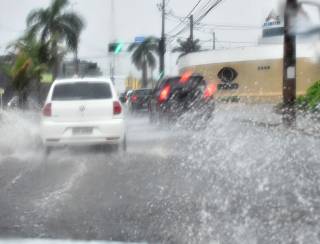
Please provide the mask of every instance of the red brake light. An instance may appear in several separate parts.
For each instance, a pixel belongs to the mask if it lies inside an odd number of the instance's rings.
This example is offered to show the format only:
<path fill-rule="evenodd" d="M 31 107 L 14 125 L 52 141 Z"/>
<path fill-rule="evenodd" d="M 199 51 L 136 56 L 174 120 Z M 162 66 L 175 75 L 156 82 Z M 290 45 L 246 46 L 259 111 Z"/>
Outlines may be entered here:
<path fill-rule="evenodd" d="M 168 83 L 161 91 L 159 97 L 159 102 L 161 103 L 167 100 L 169 97 L 171 89 L 171 87 Z"/>
<path fill-rule="evenodd" d="M 212 96 L 214 96 L 212 95 L 216 92 L 217 88 L 216 84 L 209 84 L 206 88 L 204 92 L 204 98 L 208 98 Z"/>
<path fill-rule="evenodd" d="M 116 115 L 121 114 L 122 110 L 121 104 L 117 101 L 114 101 L 113 104 L 113 114 Z"/>
<path fill-rule="evenodd" d="M 43 107 L 42 112 L 43 116 L 47 117 L 51 117 L 52 113 L 52 104 L 50 103 L 48 103 Z"/>
<path fill-rule="evenodd" d="M 179 83 L 184 84 L 189 80 L 193 73 L 192 71 L 187 71 L 183 73 L 179 81 Z"/>
<path fill-rule="evenodd" d="M 136 102 L 138 99 L 138 97 L 134 95 L 132 97 L 131 95 L 131 100 L 132 102 Z"/>

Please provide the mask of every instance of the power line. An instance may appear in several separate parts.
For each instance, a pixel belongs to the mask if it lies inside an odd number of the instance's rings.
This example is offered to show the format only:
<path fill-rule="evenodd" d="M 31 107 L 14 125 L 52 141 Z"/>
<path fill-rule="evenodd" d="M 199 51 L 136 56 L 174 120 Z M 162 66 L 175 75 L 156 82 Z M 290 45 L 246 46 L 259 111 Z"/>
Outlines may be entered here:
<path fill-rule="evenodd" d="M 198 0 L 198 1 L 185 17 L 181 20 L 180 19 L 180 23 L 170 30 L 169 33 L 171 33 L 172 32 L 180 26 L 182 26 L 180 25 L 185 23 L 185 22 L 193 12 L 199 5 L 202 1 L 203 0 Z"/>
<path fill-rule="evenodd" d="M 224 0 L 216 0 L 216 2 L 212 5 L 205 11 L 206 12 L 199 16 L 194 23 L 195 24 L 199 23 L 202 19 L 203 19 L 216 7 Z M 186 25 L 185 27 L 184 27 L 173 36 L 173 38 L 179 35 L 185 31 L 187 27 Z"/>
<path fill-rule="evenodd" d="M 198 23 L 199 22 L 203 19 L 216 7 L 224 0 L 217 0 L 203 15 L 198 18 L 196 22 Z"/>
<path fill-rule="evenodd" d="M 229 24 L 213 24 L 201 23 L 202 26 L 206 26 L 216 28 L 221 28 L 219 27 L 223 28 L 238 29 L 262 29 L 262 26 L 246 25 Z"/>
<path fill-rule="evenodd" d="M 225 30 L 248 30 L 252 29 L 253 30 L 262 29 L 263 27 L 264 26 L 252 25 L 247 25 L 229 24 L 220 24 L 198 23 L 196 27 L 194 28 L 197 29 L 208 28 L 209 30 L 209 27 L 216 29 Z M 168 13 L 167 18 L 167 19 L 173 21 L 177 21 L 181 24 L 182 21 L 184 21 L 185 17 L 181 17 L 173 14 L 174 13 L 170 13 L 170 17 Z"/>
<path fill-rule="evenodd" d="M 238 41 L 224 40 L 220 40 L 216 39 L 216 42 L 219 43 L 237 43 L 242 44 L 240 43 L 245 44 L 257 44 L 257 42 L 251 41 Z M 200 43 L 205 43 L 212 42 L 212 39 L 208 39 L 206 40 L 200 40 L 199 39 Z"/>
<path fill-rule="evenodd" d="M 206 4 L 199 10 L 194 14 L 199 15 L 199 13 L 203 12 L 209 5 L 213 3 L 214 0 L 208 0 Z"/>

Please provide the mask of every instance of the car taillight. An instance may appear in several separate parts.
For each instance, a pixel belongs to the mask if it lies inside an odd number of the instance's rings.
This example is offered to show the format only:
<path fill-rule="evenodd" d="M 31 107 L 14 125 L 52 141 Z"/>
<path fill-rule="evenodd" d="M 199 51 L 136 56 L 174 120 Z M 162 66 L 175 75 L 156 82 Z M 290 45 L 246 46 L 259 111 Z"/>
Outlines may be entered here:
<path fill-rule="evenodd" d="M 214 96 L 212 95 L 216 92 L 217 88 L 216 84 L 209 84 L 206 88 L 204 92 L 204 98 L 208 98 L 212 96 Z"/>
<path fill-rule="evenodd" d="M 52 104 L 50 103 L 48 103 L 43 107 L 42 112 L 43 116 L 47 117 L 51 117 L 52 113 Z"/>
<path fill-rule="evenodd" d="M 188 79 L 189 80 L 193 73 L 192 71 L 187 71 L 183 73 L 179 81 L 180 84 L 184 84 L 187 83 Z"/>
<path fill-rule="evenodd" d="M 168 83 L 161 91 L 158 100 L 159 98 L 159 102 L 161 103 L 167 100 L 169 97 L 171 89 L 171 87 Z"/>
<path fill-rule="evenodd" d="M 136 96 L 131 96 L 131 100 L 132 102 L 136 102 L 138 99 L 138 97 Z"/>
<path fill-rule="evenodd" d="M 117 101 L 114 101 L 113 104 L 113 114 L 116 115 L 121 114 L 122 110 L 121 104 Z"/>

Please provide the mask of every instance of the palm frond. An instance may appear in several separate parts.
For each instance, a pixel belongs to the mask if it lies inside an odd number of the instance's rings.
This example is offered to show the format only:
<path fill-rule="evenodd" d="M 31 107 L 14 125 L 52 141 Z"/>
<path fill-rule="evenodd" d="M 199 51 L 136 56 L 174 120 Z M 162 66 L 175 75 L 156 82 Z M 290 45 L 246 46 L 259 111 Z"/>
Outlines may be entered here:
<path fill-rule="evenodd" d="M 61 15 L 61 14 L 63 10 L 64 9 L 69 5 L 69 1 L 67 0 L 52 0 L 52 2 L 50 8 L 50 14 L 52 19 L 53 19 L 57 16 Z"/>
<path fill-rule="evenodd" d="M 63 25 L 66 25 L 73 29 L 74 32 L 79 33 L 84 29 L 85 25 L 83 18 L 77 14 L 76 14 L 72 12 L 68 12 L 63 14 L 57 18 L 57 22 Z"/>
<path fill-rule="evenodd" d="M 28 15 L 26 20 L 27 26 L 30 26 L 34 24 L 35 23 L 44 23 L 49 16 L 48 15 L 48 11 L 45 9 L 34 9 L 36 10 L 32 10 Z"/>
<path fill-rule="evenodd" d="M 137 48 L 140 44 L 138 43 L 131 43 L 128 48 L 129 53 L 130 52 Z"/>

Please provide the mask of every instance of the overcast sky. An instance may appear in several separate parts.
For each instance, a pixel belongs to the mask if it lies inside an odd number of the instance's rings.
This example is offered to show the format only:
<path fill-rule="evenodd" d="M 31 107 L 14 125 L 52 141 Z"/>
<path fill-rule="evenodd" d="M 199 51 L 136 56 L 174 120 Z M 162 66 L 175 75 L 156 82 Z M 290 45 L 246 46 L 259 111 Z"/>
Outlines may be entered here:
<path fill-rule="evenodd" d="M 128 42 L 133 41 L 135 36 L 146 36 L 150 35 L 159 36 L 161 29 L 161 15 L 158 9 L 157 4 L 162 0 L 114 0 L 114 11 L 112 11 L 111 5 L 111 0 L 70 0 L 71 3 L 70 8 L 82 15 L 86 23 L 86 27 L 81 37 L 79 56 L 80 58 L 98 62 L 105 73 L 108 67 L 107 52 L 107 45 L 110 40 L 114 38 Z M 205 26 L 201 25 L 202 31 L 195 31 L 195 37 L 205 41 L 202 45 L 209 48 L 212 46 L 212 35 L 213 29 L 216 33 L 217 43 L 217 48 L 227 48 L 235 46 L 254 45 L 261 34 L 260 28 L 269 12 L 278 5 L 277 0 L 224 0 L 218 7 L 208 14 L 208 15 L 202 22 Z M 3 53 L 5 48 L 9 42 L 19 37 L 25 28 L 25 19 L 29 12 L 34 8 L 46 7 L 50 2 L 50 0 L 0 0 L 1 5 L 0 24 L 0 52 Z M 167 0 L 168 10 L 169 14 L 166 21 L 168 34 L 175 34 L 180 28 L 174 29 L 174 31 L 168 32 L 180 22 L 173 16 L 178 16 L 182 17 L 186 16 L 198 0 Z M 126 75 L 130 72 L 136 73 L 128 58 L 129 54 L 124 53 L 117 58 L 118 67 L 116 73 Z M 176 55 L 169 54 L 167 57 L 167 71 L 174 73 L 176 70 Z M 196 19 L 200 15 L 201 10 L 209 0 L 202 0 L 194 14 Z M 181 37 L 189 35 L 186 31 Z M 114 21 L 114 28 L 111 26 Z M 239 26 L 245 26 L 241 29 Z"/>

